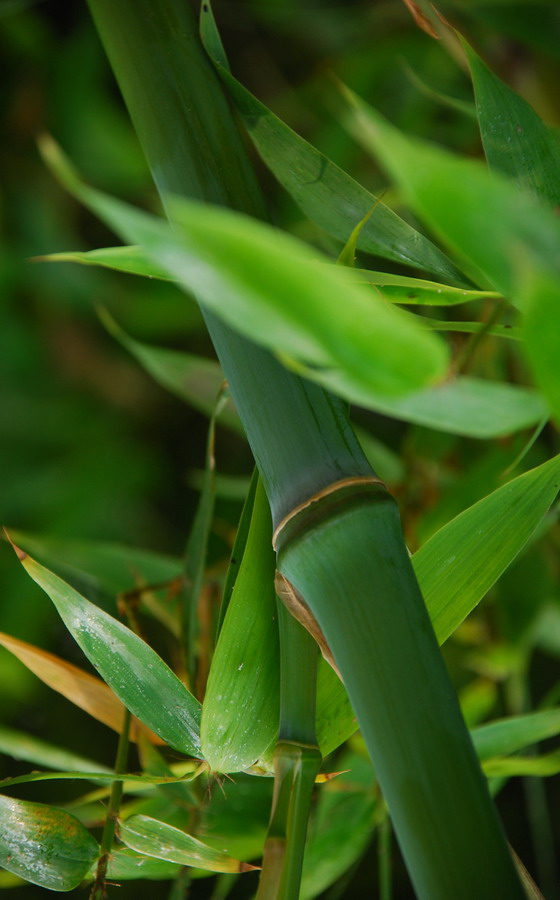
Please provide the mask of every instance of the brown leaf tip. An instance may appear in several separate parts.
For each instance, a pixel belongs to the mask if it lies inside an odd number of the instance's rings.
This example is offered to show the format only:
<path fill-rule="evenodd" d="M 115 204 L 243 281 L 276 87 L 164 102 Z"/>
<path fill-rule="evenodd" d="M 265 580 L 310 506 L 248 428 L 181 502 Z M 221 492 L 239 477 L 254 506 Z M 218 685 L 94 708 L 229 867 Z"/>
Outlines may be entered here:
<path fill-rule="evenodd" d="M 259 866 L 255 866 L 248 863 L 242 862 L 241 861 L 239 871 L 243 872 L 259 870 L 262 868 Z"/>
<path fill-rule="evenodd" d="M 15 544 L 11 538 L 8 530 L 4 526 L 4 532 L 8 541 L 9 541 L 13 548 L 19 560 L 22 561 L 27 558 L 28 554 Z"/>

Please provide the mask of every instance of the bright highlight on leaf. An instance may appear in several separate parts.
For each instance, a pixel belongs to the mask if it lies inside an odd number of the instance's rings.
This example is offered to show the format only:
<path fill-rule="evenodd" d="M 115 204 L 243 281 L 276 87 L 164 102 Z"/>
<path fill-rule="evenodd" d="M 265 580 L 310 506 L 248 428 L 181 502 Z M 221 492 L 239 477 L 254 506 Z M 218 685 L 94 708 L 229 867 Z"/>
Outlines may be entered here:
<path fill-rule="evenodd" d="M 91 663 L 127 708 L 172 747 L 188 755 L 198 756 L 200 752 L 199 733 L 200 705 L 153 649 L 125 626 L 91 603 L 63 581 L 19 549 L 15 548 L 21 562 L 30 576 L 49 595 L 65 624 Z"/>
<path fill-rule="evenodd" d="M 0 795 L 0 866 L 32 883 L 53 891 L 66 892 L 77 888 L 86 875 L 98 853 L 98 843 L 76 818 L 61 809 Z"/>

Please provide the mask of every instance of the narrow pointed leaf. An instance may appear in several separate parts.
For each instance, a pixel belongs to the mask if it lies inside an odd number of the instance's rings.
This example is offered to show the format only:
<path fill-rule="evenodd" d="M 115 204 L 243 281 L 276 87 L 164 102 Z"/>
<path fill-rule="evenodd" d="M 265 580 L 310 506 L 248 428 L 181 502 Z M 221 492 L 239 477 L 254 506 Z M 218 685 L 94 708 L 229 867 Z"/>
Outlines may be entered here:
<path fill-rule="evenodd" d="M 177 828 L 155 819 L 142 815 L 136 815 L 122 822 L 119 833 L 121 840 L 130 848 L 148 856 L 210 871 L 231 873 L 254 870 L 256 867 L 230 857 L 226 854 L 207 845 Z"/>
<path fill-rule="evenodd" d="M 560 143 L 530 105 L 518 94 L 494 74 L 468 43 L 461 37 L 470 67 L 475 94 L 477 114 L 486 158 L 490 167 L 516 180 L 520 187 L 531 192 L 553 208 L 560 204 Z"/>
<path fill-rule="evenodd" d="M 125 707 L 107 684 L 89 673 L 42 649 L 0 632 L 0 645 L 15 656 L 44 683 L 96 719 L 120 734 L 122 728 Z M 137 741 L 140 730 L 156 743 L 161 743 L 161 738 L 147 729 L 134 717 L 131 724 L 130 738 Z"/>
<path fill-rule="evenodd" d="M 555 215 L 498 173 L 491 173 L 480 162 L 459 157 L 439 147 L 401 133 L 355 96 L 348 93 L 351 112 L 348 124 L 357 139 L 378 157 L 399 186 L 411 207 L 441 238 L 446 244 L 478 269 L 498 291 L 524 307 L 524 301 L 517 278 L 520 256 L 532 265 L 560 275 L 560 223 Z"/>
<path fill-rule="evenodd" d="M 476 751 L 481 760 L 487 760 L 493 757 L 502 756 L 512 753 L 551 737 L 560 734 L 560 709 L 552 709 L 499 720 L 482 725 L 472 730 L 471 734 Z"/>
<path fill-rule="evenodd" d="M 526 776 L 539 777 L 550 777 L 560 774 L 560 752 L 556 751 L 542 756 L 535 756 L 523 757 L 519 756 L 491 759 L 483 763 L 483 769 L 488 778 L 501 777 Z"/>
<path fill-rule="evenodd" d="M 350 267 L 346 267 L 341 271 L 348 280 L 368 285 L 373 289 L 380 292 L 385 298 L 397 304 L 439 306 L 453 306 L 476 300 L 487 299 L 498 299 L 502 296 L 495 292 L 468 289 L 411 277 Z"/>
<path fill-rule="evenodd" d="M 235 330 L 267 348 L 317 366 L 334 367 L 334 382 L 341 367 L 346 385 L 393 394 L 419 387 L 444 375 L 447 359 L 446 346 L 434 335 L 416 326 L 396 310 L 358 285 L 348 284 L 340 274 L 340 267 L 322 268 L 316 265 L 318 255 L 301 242 L 245 215 L 179 198 L 169 198 L 168 209 L 176 227 L 172 230 L 164 221 L 125 204 L 84 185 L 56 147 L 44 141 L 43 154 L 64 185 L 126 240 L 139 244 L 188 291 L 194 291 L 201 302 Z"/>
<path fill-rule="evenodd" d="M 102 248 L 89 251 L 75 251 L 56 253 L 37 257 L 32 261 L 41 262 L 68 262 L 101 267 L 158 280 L 173 281 L 171 277 L 165 270 L 158 266 L 149 258 L 141 247 L 135 246 L 117 246 L 119 247 Z"/>
<path fill-rule="evenodd" d="M 51 768 L 57 770 L 82 770 L 86 772 L 95 771 L 105 772 L 111 774 L 111 770 L 97 762 L 74 753 L 71 751 L 42 740 L 25 732 L 0 725 L 0 753 L 7 755 L 15 759 Z"/>
<path fill-rule="evenodd" d="M 361 230 L 357 240 L 357 247 L 370 253 L 413 266 L 458 283 L 463 283 L 463 277 L 456 267 L 436 246 L 397 215 L 318 150 L 298 135 L 268 109 L 223 68 L 218 66 L 218 70 L 242 117 L 249 134 L 261 158 L 307 216 L 327 232 L 344 242 L 355 227 L 372 210 L 372 214 Z"/>
<path fill-rule="evenodd" d="M 444 150 L 401 134 L 380 116 L 350 94 L 353 111 L 350 126 L 356 137 L 379 157 L 388 171 L 395 179 L 413 210 L 438 234 L 446 245 L 454 250 L 481 273 L 482 284 L 485 280 L 528 314 L 526 324 L 527 355 L 533 366 L 536 380 L 557 416 L 560 416 L 560 380 L 552 362 L 560 357 L 560 305 L 554 301 L 560 290 L 560 222 L 557 215 L 499 173 L 490 173 L 478 162 L 458 157 Z M 546 329 L 546 345 L 544 357 L 541 353 L 541 340 Z"/>
<path fill-rule="evenodd" d="M 18 800 L 0 795 L 0 866 L 32 883 L 53 891 L 64 892 L 72 890 L 81 883 L 98 853 L 98 845 L 93 837 L 76 818 L 63 810 L 41 804 Z"/>
<path fill-rule="evenodd" d="M 219 772 L 234 772 L 249 768 L 264 752 L 274 739 L 278 731 L 279 697 L 278 669 L 279 665 L 278 630 L 274 584 L 275 556 L 272 546 L 272 527 L 266 495 L 260 483 L 257 487 L 247 542 L 213 658 L 202 710 L 201 731 L 202 752 L 212 769 Z"/>
<path fill-rule="evenodd" d="M 413 563 L 439 642 L 443 643 L 480 601 L 524 546 L 556 497 L 560 484 L 560 455 L 514 479 L 459 515 L 430 538 L 413 556 Z"/>
<path fill-rule="evenodd" d="M 217 397 L 224 384 L 224 375 L 220 366 L 216 361 L 179 351 L 153 346 L 136 340 L 127 334 L 115 321 L 106 310 L 102 309 L 100 315 L 103 322 L 112 335 L 133 355 L 158 384 L 207 416 L 211 416 L 215 408 Z M 243 435 L 243 430 L 232 400 L 229 398 L 219 417 L 220 423 L 238 433 Z"/>
<path fill-rule="evenodd" d="M 173 581 L 181 572 L 181 559 L 150 550 L 111 542 L 62 538 L 10 529 L 10 535 L 16 544 L 68 580 L 77 587 L 79 582 L 82 592 L 87 591 L 90 598 L 99 595 L 113 599 L 120 593 L 131 590 L 141 585 L 157 585 Z"/>
<path fill-rule="evenodd" d="M 19 550 L 20 561 L 28 573 L 51 598 L 66 626 L 92 664 L 122 702 L 135 715 L 171 746 L 185 754 L 197 756 L 200 752 L 199 735 L 200 705 L 153 649 L 125 626 L 88 601 L 66 583 Z"/>

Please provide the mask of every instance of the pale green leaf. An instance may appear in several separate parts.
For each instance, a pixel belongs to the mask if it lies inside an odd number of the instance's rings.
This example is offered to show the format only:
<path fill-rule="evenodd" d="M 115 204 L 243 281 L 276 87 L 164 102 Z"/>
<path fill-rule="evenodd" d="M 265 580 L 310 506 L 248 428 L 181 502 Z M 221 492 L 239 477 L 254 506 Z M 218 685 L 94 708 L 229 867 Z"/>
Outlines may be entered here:
<path fill-rule="evenodd" d="M 121 823 L 119 832 L 121 841 L 132 849 L 148 856 L 187 866 L 192 866 L 210 871 L 234 873 L 253 870 L 255 867 L 235 859 L 220 851 L 202 842 L 181 830 L 163 822 L 144 815 L 135 815 Z"/>
<path fill-rule="evenodd" d="M 477 754 L 481 760 L 487 760 L 499 756 L 504 756 L 556 735 L 560 734 L 560 709 L 551 709 L 519 716 L 502 719 L 485 724 L 472 730 L 471 735 Z"/>
<path fill-rule="evenodd" d="M 4 726 L 0 726 L 0 753 L 7 755 L 15 759 L 51 768 L 57 770 L 81 770 L 85 772 L 95 771 L 110 773 L 109 769 L 101 764 L 76 754 L 71 751 L 42 740 L 25 732 Z"/>

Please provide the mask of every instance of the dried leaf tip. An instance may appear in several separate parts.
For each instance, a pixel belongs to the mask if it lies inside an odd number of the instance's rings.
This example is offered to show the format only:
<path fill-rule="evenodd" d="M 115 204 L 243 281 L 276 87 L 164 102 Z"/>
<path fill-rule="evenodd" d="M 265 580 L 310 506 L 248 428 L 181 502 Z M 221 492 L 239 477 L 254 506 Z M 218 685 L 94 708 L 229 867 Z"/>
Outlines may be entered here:
<path fill-rule="evenodd" d="M 3 529 L 7 539 L 10 543 L 16 555 L 20 561 L 24 561 L 28 556 L 28 554 L 15 544 L 11 538 L 9 532 L 5 526 Z"/>
<path fill-rule="evenodd" d="M 261 866 L 255 866 L 245 862 L 241 862 L 240 864 L 239 871 L 242 872 L 246 872 L 250 871 L 261 870 Z"/>

